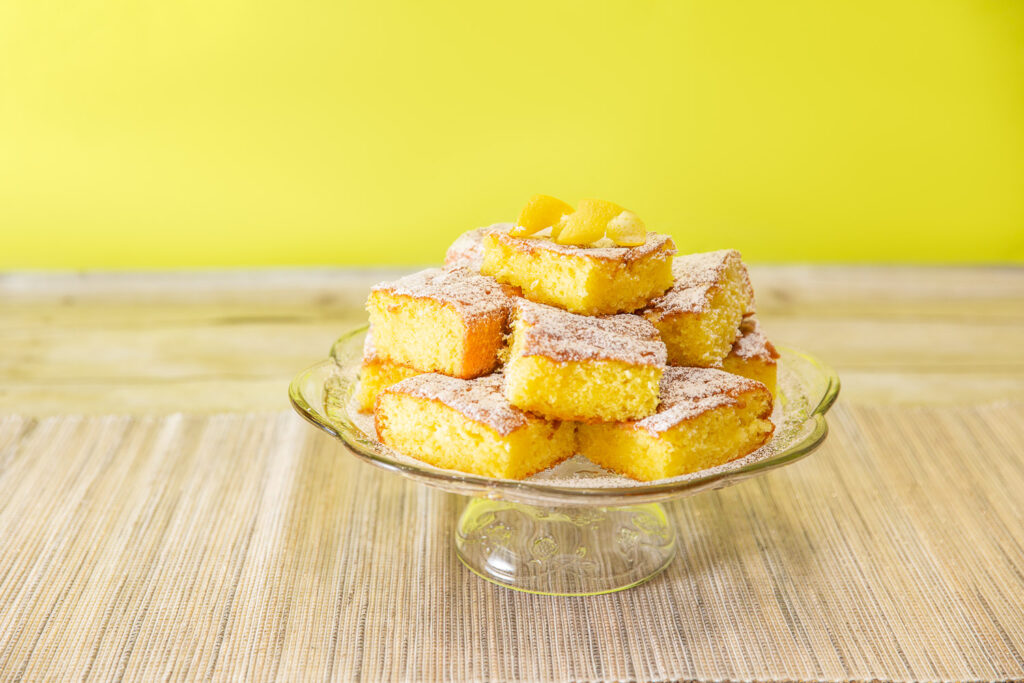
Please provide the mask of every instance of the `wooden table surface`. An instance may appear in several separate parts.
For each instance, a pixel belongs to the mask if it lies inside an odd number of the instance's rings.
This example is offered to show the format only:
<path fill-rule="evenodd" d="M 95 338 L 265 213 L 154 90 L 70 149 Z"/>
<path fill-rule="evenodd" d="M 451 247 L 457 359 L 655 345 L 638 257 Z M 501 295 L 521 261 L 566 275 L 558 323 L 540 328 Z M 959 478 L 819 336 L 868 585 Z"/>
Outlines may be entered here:
<path fill-rule="evenodd" d="M 0 274 L 0 414 L 48 415 L 71 413 L 207 413 L 285 408 L 287 382 L 299 370 L 324 357 L 336 336 L 367 319 L 361 306 L 371 283 L 396 275 L 394 271 L 303 270 L 138 274 Z M 834 367 L 843 379 L 843 400 L 869 403 L 932 404 L 1024 400 L 1024 268 L 1008 267 L 755 266 L 752 270 L 761 320 L 773 340 L 813 353 Z"/>

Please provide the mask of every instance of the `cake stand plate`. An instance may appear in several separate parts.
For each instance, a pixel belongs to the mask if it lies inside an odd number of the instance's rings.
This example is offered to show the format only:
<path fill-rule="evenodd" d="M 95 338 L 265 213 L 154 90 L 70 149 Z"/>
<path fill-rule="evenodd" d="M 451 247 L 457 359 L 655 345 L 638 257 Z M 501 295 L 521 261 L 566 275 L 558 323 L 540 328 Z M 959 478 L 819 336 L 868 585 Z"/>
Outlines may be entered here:
<path fill-rule="evenodd" d="M 376 440 L 371 418 L 356 412 L 352 402 L 366 331 L 365 326 L 340 337 L 329 358 L 301 372 L 291 383 L 288 396 L 297 412 L 314 425 L 339 439 L 350 453 L 370 464 L 444 491 L 472 496 L 455 529 L 456 556 L 476 575 L 510 589 L 553 595 L 592 595 L 626 589 L 650 579 L 671 564 L 676 552 L 674 529 L 660 502 L 722 487 L 796 461 L 814 451 L 828 435 L 825 415 L 839 394 L 839 379 L 833 371 L 815 358 L 793 349 L 780 347 L 778 395 L 772 417 L 777 427 L 771 442 L 751 455 L 724 465 L 675 478 L 653 482 L 638 482 L 609 473 L 578 456 L 525 480 L 498 479 L 437 468 L 388 449 Z"/>

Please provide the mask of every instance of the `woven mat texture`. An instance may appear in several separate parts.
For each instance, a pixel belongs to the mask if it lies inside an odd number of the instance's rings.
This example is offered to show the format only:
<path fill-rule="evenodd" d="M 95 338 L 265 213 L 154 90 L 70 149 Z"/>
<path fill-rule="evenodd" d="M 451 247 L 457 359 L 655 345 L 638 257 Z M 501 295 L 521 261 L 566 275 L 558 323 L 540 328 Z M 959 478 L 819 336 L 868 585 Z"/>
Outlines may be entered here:
<path fill-rule="evenodd" d="M 824 448 L 800 463 L 726 489 L 672 502 L 668 509 L 679 530 L 679 556 L 666 573 L 646 585 L 621 593 L 590 598 L 540 597 L 500 589 L 472 576 L 455 558 L 450 534 L 465 500 L 422 487 L 364 465 L 292 414 L 144 417 L 64 417 L 36 420 L 13 416 L 0 419 L 0 680 L 134 679 L 549 680 L 1024 680 L 1024 404 L 928 408 L 882 408 L 840 404 L 830 415 L 832 433 Z"/>

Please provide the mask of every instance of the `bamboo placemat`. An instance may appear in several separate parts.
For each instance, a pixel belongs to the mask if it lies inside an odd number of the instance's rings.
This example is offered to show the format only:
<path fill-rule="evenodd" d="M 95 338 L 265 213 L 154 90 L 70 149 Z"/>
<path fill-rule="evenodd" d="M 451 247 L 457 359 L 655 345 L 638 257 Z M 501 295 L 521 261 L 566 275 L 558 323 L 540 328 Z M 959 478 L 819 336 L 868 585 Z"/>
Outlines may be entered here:
<path fill-rule="evenodd" d="M 833 431 L 825 447 L 808 460 L 730 488 L 674 502 L 668 507 L 680 530 L 680 555 L 667 572 L 650 583 L 619 594 L 579 599 L 531 596 L 497 588 L 469 574 L 456 560 L 449 536 L 463 501 L 365 466 L 291 414 L 26 419 L 0 418 L 0 680 L 107 679 L 323 679 L 622 680 L 1001 680 L 1024 678 L 1024 404 L 924 409 L 840 405 L 829 415 Z"/>

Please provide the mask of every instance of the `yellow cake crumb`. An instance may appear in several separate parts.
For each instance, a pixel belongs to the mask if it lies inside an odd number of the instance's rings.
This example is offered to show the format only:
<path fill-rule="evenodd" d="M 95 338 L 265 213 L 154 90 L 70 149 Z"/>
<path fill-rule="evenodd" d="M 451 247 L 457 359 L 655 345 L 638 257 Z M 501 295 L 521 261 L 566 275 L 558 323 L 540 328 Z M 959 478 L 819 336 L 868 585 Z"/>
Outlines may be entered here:
<path fill-rule="evenodd" d="M 763 384 L 718 370 L 702 368 L 668 367 L 662 379 L 662 404 L 654 415 L 637 422 L 579 424 L 578 429 L 579 451 L 598 465 L 641 481 L 664 479 L 716 466 L 748 454 L 765 444 L 771 437 L 775 427 L 769 419 L 772 409 L 772 396 Z"/>
<path fill-rule="evenodd" d="M 355 392 L 355 397 L 358 408 L 361 412 L 372 412 L 377 394 L 385 388 L 402 380 L 422 373 L 422 371 L 410 366 L 397 363 L 381 358 L 376 352 L 373 342 L 373 332 L 372 327 L 367 333 L 364 344 L 363 358 L 358 375 L 358 381 Z"/>
<path fill-rule="evenodd" d="M 737 329 L 744 313 L 753 303 L 753 292 L 746 269 L 739 252 L 731 249 L 677 257 L 673 264 L 674 284 L 664 295 L 654 299 L 643 313 L 659 330 L 667 346 L 669 363 L 673 365 L 701 367 L 718 367 L 729 352 L 737 336 Z"/>
<path fill-rule="evenodd" d="M 436 374 L 424 374 L 402 381 L 387 388 L 379 394 L 374 412 L 376 429 L 381 442 L 399 452 L 438 467 L 498 478 L 520 479 L 550 467 L 575 453 L 575 425 L 570 422 L 549 421 L 514 408 L 501 395 L 501 375 L 491 375 L 471 380 L 462 380 Z"/>
<path fill-rule="evenodd" d="M 557 308 L 520 300 L 513 316 L 511 348 L 505 369 L 504 394 L 512 405 L 552 419 L 614 421 L 636 419 L 652 414 L 658 405 L 659 382 L 666 357 L 665 347 L 653 325 L 639 316 L 625 314 L 606 317 L 581 316 Z"/>
<path fill-rule="evenodd" d="M 672 285 L 672 257 L 676 250 L 670 237 L 652 233 L 648 234 L 644 245 L 636 247 L 609 247 L 587 248 L 555 244 L 549 240 L 516 238 L 501 228 L 496 228 L 483 237 L 484 256 L 481 272 L 494 277 L 501 282 L 521 288 L 523 296 L 530 300 L 555 306 L 584 315 L 596 315 L 629 312 L 642 308 Z"/>
<path fill-rule="evenodd" d="M 723 361 L 722 370 L 764 383 L 774 397 L 777 393 L 777 368 L 779 355 L 773 344 L 765 336 L 755 315 L 744 316 L 740 326 L 740 333 L 730 352 Z"/>
<path fill-rule="evenodd" d="M 499 364 L 498 354 L 504 343 L 504 335 L 511 310 L 511 290 L 488 278 L 463 268 L 424 270 L 394 282 L 378 284 L 372 289 L 367 304 L 377 354 L 383 359 L 417 368 L 425 372 L 432 371 L 464 378 L 476 377 L 493 371 Z"/>
<path fill-rule="evenodd" d="M 407 366 L 380 359 L 363 360 L 360 367 L 358 383 L 356 393 L 356 401 L 361 412 L 372 412 L 376 396 L 385 388 L 400 381 L 422 373 L 420 370 Z"/>

